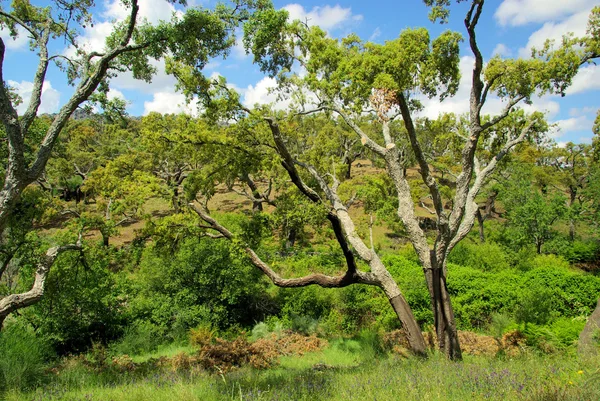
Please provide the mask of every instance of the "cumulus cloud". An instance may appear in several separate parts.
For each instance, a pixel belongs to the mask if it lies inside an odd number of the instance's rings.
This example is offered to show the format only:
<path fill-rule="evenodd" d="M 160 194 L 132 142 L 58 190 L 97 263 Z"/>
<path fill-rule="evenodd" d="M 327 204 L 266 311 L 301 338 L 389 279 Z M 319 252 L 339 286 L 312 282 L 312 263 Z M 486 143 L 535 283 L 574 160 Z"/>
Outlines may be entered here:
<path fill-rule="evenodd" d="M 496 11 L 494 16 L 501 26 L 509 25 L 514 26 L 524 25 L 530 23 L 540 23 L 555 20 L 560 20 L 568 16 L 590 9 L 597 4 L 597 0 L 504 0 Z"/>
<path fill-rule="evenodd" d="M 196 102 L 187 103 L 184 95 L 182 94 L 171 91 L 160 91 L 153 94 L 153 100 L 144 102 L 144 116 L 152 112 L 158 112 L 164 114 L 178 114 L 182 113 L 197 117 L 199 113 L 198 103 Z"/>
<path fill-rule="evenodd" d="M 598 111 L 598 107 L 586 106 L 582 108 L 571 108 L 569 111 L 569 116 L 574 117 L 579 117 L 577 116 L 596 114 Z"/>
<path fill-rule="evenodd" d="M 572 118 L 559 120 L 554 122 L 555 128 L 550 132 L 550 136 L 554 138 L 559 138 L 563 136 L 568 132 L 589 130 L 592 126 L 593 122 L 585 116 L 578 117 L 574 117 Z"/>
<path fill-rule="evenodd" d="M 356 15 L 352 14 L 351 8 L 344 8 L 339 5 L 332 6 L 326 5 L 322 7 L 316 6 L 311 11 L 307 11 L 302 5 L 295 3 L 284 6 L 283 9 L 288 11 L 290 20 L 299 20 L 306 23 L 311 26 L 316 25 L 327 31 L 338 29 L 349 23 L 361 21 L 364 17 L 359 14 Z"/>
<path fill-rule="evenodd" d="M 57 112 L 59 108 L 60 96 L 60 92 L 53 88 L 50 81 L 43 81 L 41 103 L 38 110 L 40 114 Z M 22 98 L 22 103 L 16 108 L 18 113 L 20 114 L 24 113 L 29 105 L 33 89 L 33 82 L 23 81 L 19 82 L 8 80 L 8 85 Z"/>
<path fill-rule="evenodd" d="M 18 35 L 16 38 L 11 37 L 8 29 L 3 26 L 0 30 L 0 36 L 4 42 L 7 49 L 15 51 L 18 50 L 24 50 L 27 45 L 29 40 L 28 33 L 25 29 L 21 27 L 17 27 L 17 31 Z"/>
<path fill-rule="evenodd" d="M 531 57 L 531 48 L 542 48 L 546 40 L 549 39 L 554 40 L 557 44 L 561 41 L 563 36 L 568 33 L 572 33 L 576 36 L 584 36 L 586 32 L 587 23 L 589 15 L 591 9 L 586 9 L 570 16 L 561 22 L 547 22 L 538 30 L 533 33 L 529 38 L 526 46 L 519 50 L 519 55 L 526 58 Z"/>
<path fill-rule="evenodd" d="M 112 86 L 122 89 L 136 90 L 145 93 L 150 94 L 161 91 L 165 92 L 172 91 L 177 82 L 174 77 L 165 73 L 165 65 L 164 60 L 150 60 L 151 65 L 156 68 L 156 74 L 153 75 L 151 82 L 140 81 L 134 78 L 132 73 L 128 71 L 120 74 L 111 80 Z"/>
<path fill-rule="evenodd" d="M 577 74 L 573 80 L 572 85 L 567 89 L 566 94 L 570 95 L 574 94 L 581 93 L 588 91 L 600 89 L 600 66 L 593 64 L 585 67 L 580 68 Z"/>
<path fill-rule="evenodd" d="M 510 48 L 509 48 L 504 44 L 501 43 L 497 44 L 492 53 L 493 56 L 498 55 L 502 57 L 507 57 L 511 56 L 512 52 Z"/>
<path fill-rule="evenodd" d="M 88 51 L 96 50 L 97 51 L 104 49 L 106 39 L 114 29 L 114 23 L 124 21 L 130 14 L 130 8 L 125 7 L 122 1 L 118 0 L 109 0 L 104 2 L 104 10 L 100 15 L 103 20 L 95 21 L 94 26 L 87 27 L 84 31 L 83 35 L 79 38 L 79 46 Z M 180 14 L 173 5 L 165 0 L 139 0 L 138 21 L 146 21 L 152 24 L 155 24 L 162 20 L 170 20 L 173 14 Z M 72 56 L 76 53 L 74 48 L 70 48 L 65 51 L 67 55 Z"/>
<path fill-rule="evenodd" d="M 250 85 L 245 89 L 243 102 L 245 106 L 252 107 L 257 104 L 273 104 L 276 109 L 281 110 L 287 108 L 290 104 L 290 100 L 278 100 L 278 95 L 270 90 L 274 89 L 277 85 L 275 78 L 265 77 L 254 85 Z"/>

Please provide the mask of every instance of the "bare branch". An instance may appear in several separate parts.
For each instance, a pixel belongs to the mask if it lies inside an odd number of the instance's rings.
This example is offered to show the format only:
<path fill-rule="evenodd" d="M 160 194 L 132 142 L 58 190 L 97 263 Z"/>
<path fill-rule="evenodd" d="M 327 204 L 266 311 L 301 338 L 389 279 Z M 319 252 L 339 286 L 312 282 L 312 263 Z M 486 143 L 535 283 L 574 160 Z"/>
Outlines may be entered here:
<path fill-rule="evenodd" d="M 429 166 L 418 141 L 416 131 L 406 99 L 402 93 L 397 96 L 405 127 L 406 127 L 413 152 L 415 155 L 419 164 L 421 174 L 423 181 L 429 189 L 433 202 L 436 214 L 438 217 L 438 227 L 442 230 L 446 230 L 448 222 L 446 214 L 443 207 L 443 201 L 437 182 L 431 173 Z"/>
<path fill-rule="evenodd" d="M 37 41 L 39 37 L 38 33 L 27 25 L 24 21 L 17 17 L 9 13 L 0 10 L 0 16 L 6 17 L 6 18 L 10 19 L 27 31 L 31 35 L 33 39 Z"/>
<path fill-rule="evenodd" d="M 29 105 L 21 120 L 21 129 L 23 134 L 26 134 L 37 114 L 39 106 L 40 106 L 43 86 L 49 63 L 48 50 L 47 46 L 50 35 L 50 25 L 48 21 L 42 32 L 42 36 L 38 38 L 37 42 L 39 49 L 39 63 L 34 78 L 32 91 Z"/>
<path fill-rule="evenodd" d="M 282 277 L 270 268 L 251 248 L 246 246 L 244 250 L 247 255 L 254 266 L 261 270 L 276 286 L 289 288 L 292 287 L 302 287 L 312 285 L 318 285 L 325 288 L 335 288 L 344 287 L 356 283 L 378 285 L 377 280 L 369 273 L 354 271 L 349 268 L 343 276 L 329 276 L 321 274 L 312 274 L 304 277 L 288 279 Z M 189 205 L 197 215 L 225 238 L 231 241 L 235 238 L 232 233 L 205 212 L 193 204 Z"/>
<path fill-rule="evenodd" d="M 50 270 L 56 259 L 61 253 L 72 250 L 77 250 L 81 252 L 83 248 L 81 242 L 82 236 L 80 232 L 77 243 L 60 246 L 56 246 L 51 248 L 43 255 L 38 263 L 35 275 L 34 283 L 30 290 L 26 292 L 18 294 L 12 294 L 0 299 L 0 328 L 7 315 L 15 311 L 24 307 L 29 306 L 39 301 L 42 297 L 44 292 L 46 279 Z"/>
<path fill-rule="evenodd" d="M 482 130 L 485 130 L 497 124 L 509 115 L 513 108 L 521 101 L 526 98 L 524 96 L 520 96 L 509 100 L 507 104 L 501 113 L 493 118 L 482 126 Z"/>

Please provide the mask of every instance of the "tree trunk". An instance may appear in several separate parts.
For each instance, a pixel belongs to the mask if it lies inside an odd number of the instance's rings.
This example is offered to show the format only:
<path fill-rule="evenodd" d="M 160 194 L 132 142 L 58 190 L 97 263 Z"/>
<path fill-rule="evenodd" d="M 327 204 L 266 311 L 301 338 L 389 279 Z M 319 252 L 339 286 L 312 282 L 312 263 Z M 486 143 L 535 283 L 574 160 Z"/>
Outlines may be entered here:
<path fill-rule="evenodd" d="M 584 328 L 580 335 L 579 340 L 578 352 L 583 355 L 590 356 L 598 355 L 600 350 L 600 298 L 593 313 L 588 319 Z"/>
<path fill-rule="evenodd" d="M 570 190 L 569 208 L 571 212 L 569 218 L 569 238 L 572 243 L 575 239 L 575 221 L 572 215 L 572 212 L 573 206 L 575 202 L 577 193 L 575 192 L 577 191 L 572 188 Z"/>
<path fill-rule="evenodd" d="M 352 160 L 348 159 L 345 161 L 346 168 L 344 177 L 346 178 L 344 179 L 350 179 L 351 177 Z"/>
<path fill-rule="evenodd" d="M 288 233 L 287 236 L 285 247 L 288 249 L 293 247 L 295 245 L 297 234 L 297 230 L 294 228 L 290 228 Z"/>
<path fill-rule="evenodd" d="M 480 209 L 477 209 L 476 215 L 478 223 L 479 230 L 479 234 L 480 242 L 483 243 L 485 242 L 484 221 L 484 219 L 481 213 Z"/>
<path fill-rule="evenodd" d="M 432 302 L 434 317 L 434 324 L 439 348 L 450 360 L 461 360 L 462 356 L 454 314 L 446 282 L 446 276 L 443 268 L 437 266 L 433 266 L 426 270 L 426 279 Z"/>
<path fill-rule="evenodd" d="M 409 305 L 403 295 L 401 294 L 391 297 L 387 296 L 389 301 L 400 322 L 401 322 L 412 352 L 419 356 L 426 356 L 427 352 L 426 344 L 420 328 L 415 318 Z"/>
<path fill-rule="evenodd" d="M 173 188 L 172 193 L 172 206 L 176 214 L 180 212 L 180 204 L 178 187 L 176 184 Z"/>

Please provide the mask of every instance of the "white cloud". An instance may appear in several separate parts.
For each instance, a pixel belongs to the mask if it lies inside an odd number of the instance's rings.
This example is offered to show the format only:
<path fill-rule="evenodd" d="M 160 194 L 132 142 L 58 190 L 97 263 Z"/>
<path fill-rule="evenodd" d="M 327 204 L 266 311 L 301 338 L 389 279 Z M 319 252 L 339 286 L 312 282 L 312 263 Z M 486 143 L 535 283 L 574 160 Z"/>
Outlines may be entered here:
<path fill-rule="evenodd" d="M 122 92 L 114 88 L 110 88 L 109 93 L 108 91 L 107 96 L 108 100 L 111 100 L 119 98 L 119 99 L 124 100 L 126 101 L 127 99 L 126 98 Z"/>
<path fill-rule="evenodd" d="M 361 14 L 355 15 L 352 14 L 351 8 L 344 8 L 339 5 L 331 6 L 327 5 L 322 7 L 316 6 L 312 10 L 307 12 L 303 6 L 296 3 L 285 5 L 283 8 L 288 11 L 290 20 L 299 20 L 306 23 L 311 26 L 316 25 L 327 31 L 337 29 L 349 23 L 360 21 L 364 18 Z"/>
<path fill-rule="evenodd" d="M 536 111 L 544 113 L 548 119 L 551 119 L 557 115 L 560 111 L 560 104 L 557 102 L 546 96 L 541 98 L 532 97 L 532 104 L 522 104 L 521 107 L 526 113 L 531 113 Z"/>
<path fill-rule="evenodd" d="M 538 23 L 555 20 L 559 20 L 576 13 L 590 9 L 597 4 L 597 0 L 504 0 L 495 13 L 496 20 L 503 26 L 509 25 L 514 26 L 523 25 L 534 22 Z"/>
<path fill-rule="evenodd" d="M 576 117 L 584 115 L 589 115 L 593 114 L 594 115 L 598 112 L 599 108 L 598 107 L 586 106 L 587 107 L 579 108 L 571 108 L 569 111 L 569 116 L 574 117 Z"/>
<path fill-rule="evenodd" d="M 474 56 L 463 56 L 460 60 L 459 69 L 460 67 L 461 77 L 458 90 L 455 96 L 447 98 L 443 101 L 435 98 L 431 99 L 424 97 L 420 99 L 424 106 L 423 111 L 418 115 L 432 119 L 438 118 L 440 114 L 447 113 L 463 114 L 469 112 L 469 102 L 472 79 L 472 73 L 474 62 Z M 504 106 L 498 97 L 489 96 L 483 110 L 483 114 L 489 114 L 494 115 L 500 113 Z"/>
<path fill-rule="evenodd" d="M 152 24 L 155 24 L 162 20 L 170 20 L 172 16 L 176 11 L 174 6 L 165 0 L 138 0 L 139 7 L 138 18 L 140 21 L 145 19 Z M 106 11 L 102 14 L 106 18 L 121 21 L 127 18 L 130 14 L 130 8 L 124 6 L 123 2 L 119 0 L 112 1 L 104 1 Z"/>
<path fill-rule="evenodd" d="M 277 103 L 278 105 L 277 109 L 283 109 L 289 106 L 290 101 L 278 102 L 277 94 L 270 91 L 277 86 L 276 80 L 274 78 L 264 77 L 255 85 L 249 85 L 245 91 L 243 103 L 248 107 L 252 107 L 256 104 L 273 104 Z"/>
<path fill-rule="evenodd" d="M 550 136 L 554 138 L 558 138 L 562 137 L 565 133 L 575 131 L 581 131 L 590 130 L 592 126 L 593 122 L 585 116 L 570 118 L 556 121 L 553 123 L 557 126 L 550 132 Z"/>
<path fill-rule="evenodd" d="M 165 92 L 173 91 L 173 89 L 177 83 L 176 79 L 172 76 L 165 73 L 165 65 L 164 60 L 150 60 L 150 64 L 156 68 L 157 72 L 153 76 L 151 82 L 147 82 L 135 79 L 130 71 L 120 74 L 111 80 L 111 85 L 117 88 L 123 89 L 136 90 L 144 93 L 151 94 L 162 91 Z"/>
<path fill-rule="evenodd" d="M 533 33 L 529 38 L 525 47 L 519 49 L 519 56 L 526 58 L 531 57 L 531 48 L 536 47 L 534 48 L 541 49 L 547 39 L 555 40 L 556 43 L 560 43 L 564 35 L 571 32 L 577 37 L 584 36 L 586 32 L 587 23 L 589 15 L 590 9 L 585 10 L 572 15 L 563 21 L 561 22 L 547 22 L 538 30 Z"/>
<path fill-rule="evenodd" d="M 374 31 L 369 38 L 369 41 L 373 41 L 380 37 L 382 33 L 379 27 L 377 27 Z"/>
<path fill-rule="evenodd" d="M 41 103 L 38 111 L 40 114 L 57 112 L 59 108 L 60 92 L 53 88 L 50 81 L 44 81 L 42 88 L 42 92 Z M 29 105 L 33 89 L 33 82 L 24 81 L 18 82 L 9 80 L 8 83 L 22 99 L 22 103 L 16 108 L 18 113 L 20 114 L 24 113 Z"/>
<path fill-rule="evenodd" d="M 88 51 L 100 51 L 104 49 L 106 38 L 110 35 L 114 28 L 114 23 L 124 21 L 130 14 L 130 8 L 126 7 L 121 0 L 109 0 L 104 2 L 104 10 L 100 15 L 104 20 L 95 21 L 94 25 L 86 28 L 83 34 L 79 39 L 79 46 Z M 151 24 L 155 24 L 162 20 L 170 20 L 173 14 L 182 15 L 174 7 L 174 6 L 165 0 L 139 0 L 138 22 L 145 20 Z M 72 48 L 66 49 L 66 55 L 73 56 L 76 51 Z"/>
<path fill-rule="evenodd" d="M 511 56 L 512 52 L 510 48 L 509 48 L 505 45 L 501 43 L 500 43 L 498 44 L 497 44 L 492 53 L 493 56 L 498 55 L 502 57 L 507 57 Z"/>
<path fill-rule="evenodd" d="M 572 85 L 567 89 L 566 94 L 570 95 L 583 92 L 600 89 L 600 67 L 594 64 L 579 69 L 578 73 L 573 80 Z"/>
<path fill-rule="evenodd" d="M 17 31 L 18 35 L 16 38 L 11 37 L 8 29 L 4 27 L 0 28 L 0 36 L 4 42 L 7 49 L 15 51 L 18 50 L 23 50 L 27 45 L 29 40 L 28 33 L 25 29 L 21 27 L 17 27 Z"/>
<path fill-rule="evenodd" d="M 198 103 L 196 102 L 187 103 L 184 95 L 179 93 L 164 91 L 153 93 L 153 100 L 144 102 L 144 116 L 154 111 L 164 114 L 175 114 L 184 113 L 196 117 L 199 115 Z"/>

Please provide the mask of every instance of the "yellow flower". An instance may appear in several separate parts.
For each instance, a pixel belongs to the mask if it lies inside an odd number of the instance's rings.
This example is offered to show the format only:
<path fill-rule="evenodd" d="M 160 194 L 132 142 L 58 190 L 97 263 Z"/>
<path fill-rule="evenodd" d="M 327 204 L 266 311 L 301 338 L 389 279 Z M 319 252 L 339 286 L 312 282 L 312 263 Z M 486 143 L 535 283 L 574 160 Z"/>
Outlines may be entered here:
<path fill-rule="evenodd" d="M 581 375 L 582 374 L 585 372 L 583 370 L 579 370 L 577 373 Z"/>
<path fill-rule="evenodd" d="M 571 381 L 569 381 L 568 384 L 571 385 L 574 383 Z"/>

